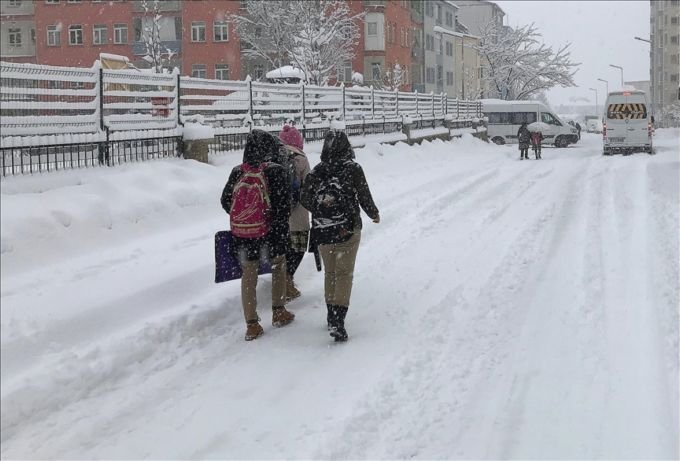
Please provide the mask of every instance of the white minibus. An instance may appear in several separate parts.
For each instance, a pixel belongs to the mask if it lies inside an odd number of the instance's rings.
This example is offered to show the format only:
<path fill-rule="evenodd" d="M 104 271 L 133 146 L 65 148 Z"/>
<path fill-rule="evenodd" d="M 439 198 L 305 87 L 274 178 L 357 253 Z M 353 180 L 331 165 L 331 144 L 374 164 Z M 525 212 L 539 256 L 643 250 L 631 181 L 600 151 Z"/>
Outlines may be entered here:
<path fill-rule="evenodd" d="M 650 116 L 647 110 L 647 100 L 644 92 L 637 90 L 622 90 L 609 93 L 605 105 L 605 123 L 603 129 L 603 155 L 611 155 L 616 153 L 629 154 L 636 152 L 642 152 L 653 153 L 652 139 L 653 129 Z"/>
<path fill-rule="evenodd" d="M 496 144 L 517 143 L 517 132 L 523 122 L 530 124 L 539 120 L 549 126 L 549 130 L 543 133 L 545 143 L 553 143 L 557 147 L 566 147 L 570 144 L 575 144 L 578 140 L 577 129 L 564 122 L 545 105 L 539 101 L 509 101 L 494 99 L 484 99 L 482 102 L 483 112 L 488 119 L 487 132 L 489 139 Z"/>

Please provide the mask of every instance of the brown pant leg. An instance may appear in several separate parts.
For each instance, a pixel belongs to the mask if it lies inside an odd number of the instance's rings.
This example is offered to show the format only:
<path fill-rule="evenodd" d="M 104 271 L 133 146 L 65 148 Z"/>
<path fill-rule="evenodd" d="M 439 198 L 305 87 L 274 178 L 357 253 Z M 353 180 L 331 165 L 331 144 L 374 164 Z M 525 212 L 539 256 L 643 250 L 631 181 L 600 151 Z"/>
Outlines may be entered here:
<path fill-rule="evenodd" d="M 241 293 L 243 309 L 246 322 L 258 321 L 257 308 L 256 289 L 257 285 L 259 260 L 253 261 L 242 261 L 241 264 L 242 271 L 241 286 Z"/>
<path fill-rule="evenodd" d="M 329 245 L 321 245 L 319 248 L 325 267 L 325 280 L 326 302 L 330 304 L 348 307 L 350 300 L 353 282 L 353 274 L 357 255 L 361 237 L 361 230 L 356 230 L 351 238 L 347 241 L 342 243 Z"/>
<path fill-rule="evenodd" d="M 272 307 L 282 307 L 285 305 L 286 287 L 286 280 L 287 276 L 286 269 L 286 263 L 285 254 L 271 259 L 272 269 Z"/>

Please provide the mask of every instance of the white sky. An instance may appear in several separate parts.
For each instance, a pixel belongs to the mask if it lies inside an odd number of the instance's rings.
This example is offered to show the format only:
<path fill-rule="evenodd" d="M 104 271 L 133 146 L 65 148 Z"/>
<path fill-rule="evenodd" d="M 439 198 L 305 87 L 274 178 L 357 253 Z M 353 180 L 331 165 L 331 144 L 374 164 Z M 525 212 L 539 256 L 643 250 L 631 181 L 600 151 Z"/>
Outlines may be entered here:
<path fill-rule="evenodd" d="M 506 13 L 506 25 L 514 26 L 535 23 L 545 43 L 556 48 L 570 41 L 572 61 L 580 62 L 581 66 L 575 76 L 575 83 L 579 86 L 572 88 L 555 88 L 548 92 L 548 97 L 552 105 L 567 104 L 585 104 L 585 101 L 569 101 L 573 98 L 586 98 L 594 104 L 594 93 L 587 88 L 598 89 L 600 104 L 605 93 L 605 84 L 596 78 L 608 80 L 610 90 L 620 86 L 620 70 L 609 67 L 609 63 L 624 67 L 625 81 L 649 80 L 649 44 L 634 39 L 635 35 L 649 40 L 649 1 L 495 1 Z"/>

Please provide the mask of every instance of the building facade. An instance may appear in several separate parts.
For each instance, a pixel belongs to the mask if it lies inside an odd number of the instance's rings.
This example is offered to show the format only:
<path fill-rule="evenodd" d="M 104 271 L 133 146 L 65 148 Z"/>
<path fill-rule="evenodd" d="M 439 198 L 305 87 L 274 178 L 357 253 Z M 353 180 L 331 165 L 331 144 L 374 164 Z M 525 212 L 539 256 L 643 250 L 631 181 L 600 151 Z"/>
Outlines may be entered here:
<path fill-rule="evenodd" d="M 17 62 L 21 62 L 36 63 L 36 45 L 37 33 L 35 24 L 34 5 L 32 1 L 0 1 L 0 57 L 4 60 L 9 60 Z"/>
<path fill-rule="evenodd" d="M 424 11 L 425 57 L 425 92 L 446 93 L 452 95 L 456 95 L 456 86 L 455 77 L 456 71 L 455 36 L 455 27 L 458 7 L 452 2 L 444 0 L 424 0 Z"/>
<path fill-rule="evenodd" d="M 650 69 L 651 87 L 650 91 L 653 102 L 652 109 L 658 124 L 662 126 L 666 124 L 666 116 L 672 105 L 677 104 L 680 98 L 680 0 L 650 0 Z"/>
<path fill-rule="evenodd" d="M 503 10 L 496 4 L 490 1 L 484 0 L 456 0 L 455 3 L 458 7 L 458 15 L 460 23 L 466 28 L 469 34 L 476 36 L 482 36 L 485 28 L 491 21 L 499 26 L 503 25 L 505 14 Z"/>

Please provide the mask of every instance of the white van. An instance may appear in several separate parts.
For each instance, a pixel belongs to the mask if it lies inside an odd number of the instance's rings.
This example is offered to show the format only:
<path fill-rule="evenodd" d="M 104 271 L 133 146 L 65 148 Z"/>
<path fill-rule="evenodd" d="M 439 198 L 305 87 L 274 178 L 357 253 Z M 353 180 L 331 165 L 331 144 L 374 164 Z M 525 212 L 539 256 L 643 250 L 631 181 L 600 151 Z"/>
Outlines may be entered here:
<path fill-rule="evenodd" d="M 496 144 L 517 143 L 517 133 L 523 121 L 529 124 L 537 121 L 541 121 L 549 126 L 550 130 L 544 133 L 545 142 L 551 142 L 557 147 L 566 147 L 570 144 L 575 144 L 578 140 L 578 134 L 576 129 L 563 121 L 542 103 L 538 101 L 507 101 L 495 99 L 483 99 L 482 104 L 484 114 L 488 117 L 487 132 L 489 138 Z"/>
<path fill-rule="evenodd" d="M 608 95 L 605 106 L 605 116 L 603 130 L 603 138 L 604 144 L 603 151 L 604 155 L 611 155 L 616 153 L 629 154 L 636 152 L 642 152 L 653 153 L 652 138 L 652 128 L 651 119 L 647 109 L 647 100 L 644 91 L 632 90 L 611 91 Z"/>

